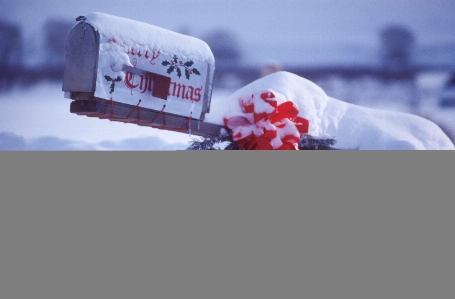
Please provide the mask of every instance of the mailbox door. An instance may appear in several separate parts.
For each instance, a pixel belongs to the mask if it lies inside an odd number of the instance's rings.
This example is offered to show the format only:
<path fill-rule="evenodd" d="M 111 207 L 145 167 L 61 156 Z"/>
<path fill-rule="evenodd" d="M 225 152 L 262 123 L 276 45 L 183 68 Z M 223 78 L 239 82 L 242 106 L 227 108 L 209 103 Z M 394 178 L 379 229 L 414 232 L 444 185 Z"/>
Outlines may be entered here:
<path fill-rule="evenodd" d="M 66 92 L 94 92 L 96 88 L 96 78 L 98 65 L 99 43 L 99 33 L 95 31 L 93 27 L 85 23 L 78 23 L 72 30 L 69 35 L 67 44 L 64 75 L 63 86 L 62 90 Z"/>

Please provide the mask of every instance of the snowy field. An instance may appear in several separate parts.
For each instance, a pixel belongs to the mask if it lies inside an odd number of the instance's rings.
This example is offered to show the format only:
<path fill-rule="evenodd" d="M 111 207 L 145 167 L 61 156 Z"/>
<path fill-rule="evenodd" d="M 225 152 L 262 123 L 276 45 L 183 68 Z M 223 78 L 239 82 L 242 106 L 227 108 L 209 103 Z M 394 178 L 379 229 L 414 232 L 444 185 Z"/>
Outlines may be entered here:
<path fill-rule="evenodd" d="M 69 112 L 71 100 L 64 98 L 64 94 L 61 90 L 61 83 L 55 82 L 44 82 L 24 90 L 17 86 L 11 91 L 0 93 L 0 149 L 5 150 L 146 150 L 168 150 L 185 149 L 189 140 L 188 135 L 128 124 L 75 115 Z"/>
<path fill-rule="evenodd" d="M 419 74 L 414 82 L 394 82 L 384 83 L 369 77 L 365 77 L 351 81 L 336 77 L 332 77 L 314 82 L 318 85 L 330 96 L 347 102 L 366 107 L 393 111 L 397 111 L 419 115 L 432 121 L 439 125 L 452 141 L 455 141 L 455 107 L 445 108 L 439 106 L 440 96 L 443 87 L 450 75 L 448 72 L 430 72 Z"/>
<path fill-rule="evenodd" d="M 64 98 L 60 82 L 43 82 L 26 89 L 17 86 L 6 92 L 0 93 L 0 150 L 177 150 L 186 148 L 192 137 L 187 134 L 177 133 L 151 128 L 76 115 L 69 112 L 70 100 Z M 355 104 L 367 107 L 418 114 L 427 118 L 438 124 L 453 141 L 455 136 L 455 108 L 442 109 L 438 104 L 438 96 L 440 88 L 445 79 L 444 74 L 424 74 L 417 81 L 417 87 L 415 91 L 407 84 L 385 84 L 368 77 L 351 82 L 335 77 L 316 82 L 330 96 Z M 214 90 L 212 101 L 216 102 L 226 98 L 236 90 Z"/>

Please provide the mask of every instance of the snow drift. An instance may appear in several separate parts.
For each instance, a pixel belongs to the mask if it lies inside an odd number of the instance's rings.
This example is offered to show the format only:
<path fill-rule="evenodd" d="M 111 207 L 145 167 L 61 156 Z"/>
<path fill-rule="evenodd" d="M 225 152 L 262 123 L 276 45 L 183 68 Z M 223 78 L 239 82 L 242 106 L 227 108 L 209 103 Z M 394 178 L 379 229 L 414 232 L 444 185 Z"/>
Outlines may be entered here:
<path fill-rule="evenodd" d="M 278 72 L 257 80 L 240 89 L 224 100 L 219 99 L 212 102 L 211 112 L 206 115 L 205 121 L 218 124 L 223 124 L 225 118 L 244 115 L 240 102 L 242 98 L 265 92 L 274 92 L 279 104 L 288 101 L 294 102 L 299 108 L 298 116 L 310 120 L 309 134 L 315 136 L 335 137 L 337 143 L 335 148 L 350 150 L 411 150 L 415 149 L 422 150 L 454 150 L 455 146 L 445 133 L 434 123 L 421 117 L 405 113 L 381 110 L 363 107 L 341 101 L 330 97 L 317 85 L 303 78 L 289 72 Z"/>

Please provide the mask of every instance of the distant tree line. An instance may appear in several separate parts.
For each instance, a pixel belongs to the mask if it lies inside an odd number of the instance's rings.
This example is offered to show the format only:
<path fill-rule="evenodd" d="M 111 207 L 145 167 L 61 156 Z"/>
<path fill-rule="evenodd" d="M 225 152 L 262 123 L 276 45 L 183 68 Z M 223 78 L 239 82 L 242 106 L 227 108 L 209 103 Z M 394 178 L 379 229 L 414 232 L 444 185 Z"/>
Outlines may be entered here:
<path fill-rule="evenodd" d="M 41 79 L 61 80 L 63 75 L 67 37 L 74 24 L 74 20 L 54 19 L 48 19 L 42 28 L 42 32 L 44 40 L 43 47 L 39 49 L 25 41 L 21 30 L 18 25 L 0 21 L 0 69 L 0 90 L 5 89 L 16 83 L 31 83 Z M 246 76 L 251 79 L 259 78 L 259 69 L 252 70 L 250 66 L 244 66 L 241 43 L 233 32 L 225 28 L 219 28 L 209 31 L 201 37 L 210 47 L 214 55 L 216 64 L 215 73 L 215 85 L 219 84 L 223 85 L 226 78 L 230 80 Z M 412 54 L 415 41 L 414 35 L 410 29 L 399 25 L 390 25 L 383 28 L 379 33 L 381 47 L 379 52 L 383 70 L 387 72 L 399 72 L 409 70 L 412 66 Z M 23 62 L 27 55 L 32 55 L 26 51 L 38 53 L 38 61 L 31 65 Z M 300 66 L 301 72 L 305 69 Z"/>
<path fill-rule="evenodd" d="M 382 29 L 380 33 L 381 45 L 381 54 L 382 64 L 385 69 L 393 71 L 399 71 L 404 70 L 410 67 L 412 63 L 411 59 L 413 47 L 415 42 L 415 38 L 411 30 L 403 26 L 397 25 L 391 25 Z"/>
<path fill-rule="evenodd" d="M 53 19 L 49 19 L 45 23 L 42 29 L 44 40 L 44 46 L 39 49 L 32 45 L 27 45 L 20 27 L 16 24 L 8 23 L 4 21 L 0 21 L 0 67 L 2 71 L 0 73 L 0 90 L 10 88 L 14 83 L 25 84 L 32 83 L 38 80 L 47 79 L 52 79 L 57 80 L 62 79 L 65 60 L 66 41 L 68 35 L 74 24 L 73 22 L 67 20 Z M 31 64 L 23 63 L 28 56 L 35 56 L 36 61 Z"/>
<path fill-rule="evenodd" d="M 5 86 L 11 85 L 15 77 L 13 69 L 18 66 L 21 69 L 22 48 L 21 31 L 19 26 L 1 21 L 0 22 L 0 80 L 0 89 Z"/>

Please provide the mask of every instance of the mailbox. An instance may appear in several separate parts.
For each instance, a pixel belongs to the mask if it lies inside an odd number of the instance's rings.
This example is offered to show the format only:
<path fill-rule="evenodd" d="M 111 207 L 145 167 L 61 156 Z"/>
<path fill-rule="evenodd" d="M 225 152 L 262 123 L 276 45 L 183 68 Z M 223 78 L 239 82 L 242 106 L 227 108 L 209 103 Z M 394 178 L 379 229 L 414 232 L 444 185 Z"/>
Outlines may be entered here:
<path fill-rule="evenodd" d="M 198 120 L 203 120 L 205 114 L 210 111 L 210 105 L 214 67 L 214 57 L 208 45 L 201 40 L 144 23 L 101 13 L 91 13 L 79 21 L 70 32 L 67 43 L 63 88 L 66 96 L 74 100 L 105 100 L 148 109 L 172 116 Z"/>

